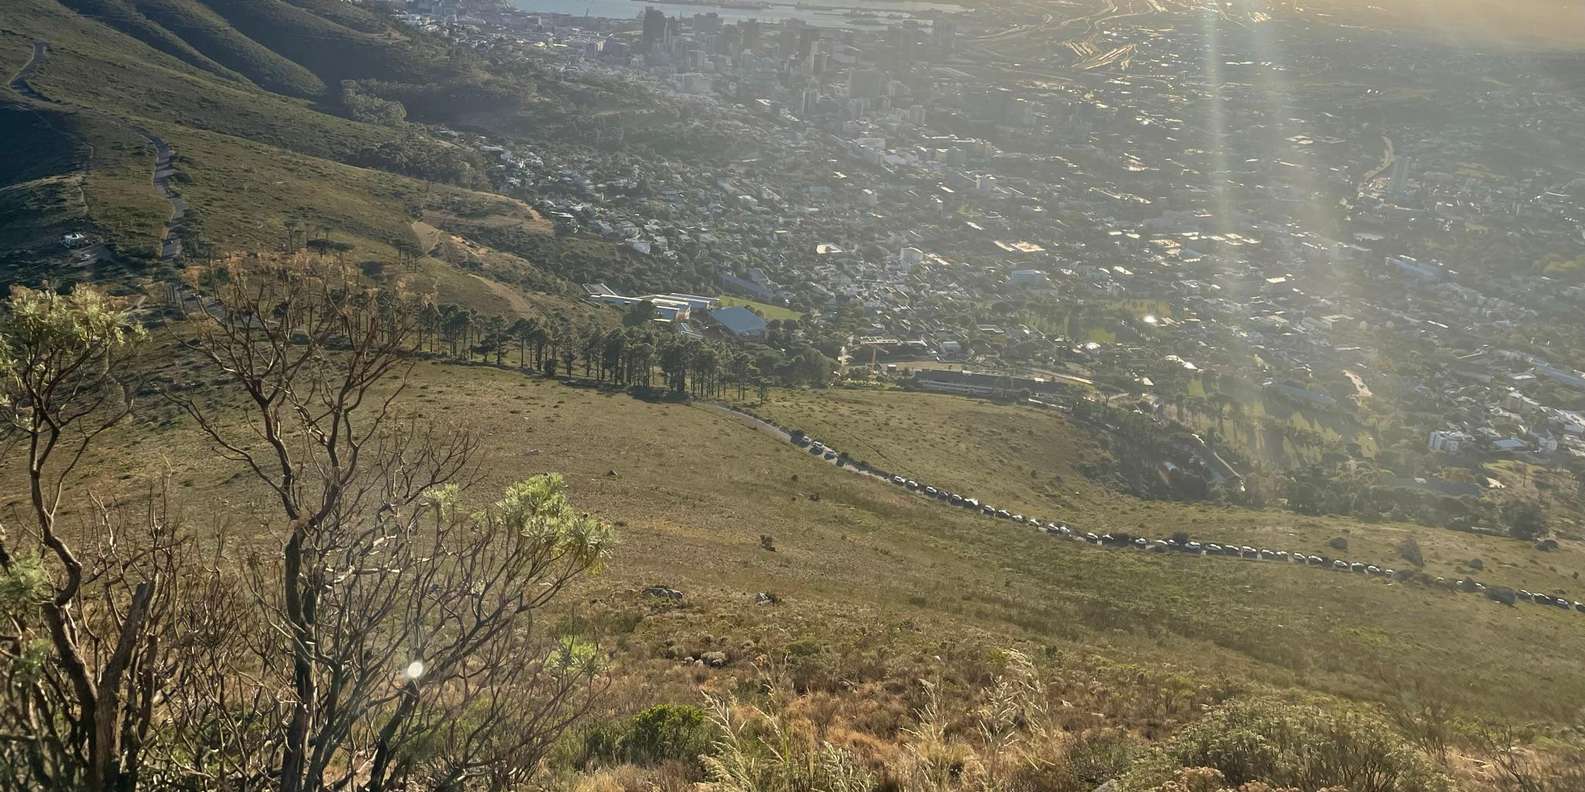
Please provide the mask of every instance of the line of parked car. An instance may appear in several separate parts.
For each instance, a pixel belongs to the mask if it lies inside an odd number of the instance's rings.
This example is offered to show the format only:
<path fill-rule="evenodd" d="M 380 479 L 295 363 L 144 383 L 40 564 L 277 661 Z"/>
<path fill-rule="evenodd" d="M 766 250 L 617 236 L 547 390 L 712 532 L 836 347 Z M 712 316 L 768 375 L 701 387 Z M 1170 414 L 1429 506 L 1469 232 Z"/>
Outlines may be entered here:
<path fill-rule="evenodd" d="M 1199 557 L 1218 556 L 1260 561 L 1272 561 L 1440 587 L 1451 591 L 1481 594 L 1490 599 L 1510 605 L 1522 601 L 1585 613 L 1585 603 L 1547 594 L 1484 584 L 1469 578 L 1450 580 L 1411 570 L 1399 570 L 1374 564 L 1294 551 L 1276 550 L 1229 543 L 1203 542 L 1189 539 L 1185 533 L 1161 540 L 1123 534 L 1098 534 L 1077 529 L 1067 523 L 1014 513 L 970 497 L 859 462 L 854 462 L 845 454 L 796 430 L 786 430 L 792 443 L 812 455 L 864 474 L 874 476 L 919 495 L 992 518 L 1030 526 L 1050 536 L 1111 548 L 1130 548 L 1152 553 L 1174 553 Z"/>

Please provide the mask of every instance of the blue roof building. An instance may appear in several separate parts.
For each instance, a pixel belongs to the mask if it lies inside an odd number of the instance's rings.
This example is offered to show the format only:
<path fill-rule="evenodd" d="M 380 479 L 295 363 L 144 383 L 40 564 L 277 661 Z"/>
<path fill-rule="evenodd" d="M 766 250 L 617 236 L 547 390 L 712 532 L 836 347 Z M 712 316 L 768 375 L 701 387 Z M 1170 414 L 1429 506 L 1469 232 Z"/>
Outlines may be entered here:
<path fill-rule="evenodd" d="M 735 306 L 710 311 L 708 315 L 724 329 L 736 337 L 757 339 L 765 336 L 767 325 L 766 320 L 745 307 Z"/>

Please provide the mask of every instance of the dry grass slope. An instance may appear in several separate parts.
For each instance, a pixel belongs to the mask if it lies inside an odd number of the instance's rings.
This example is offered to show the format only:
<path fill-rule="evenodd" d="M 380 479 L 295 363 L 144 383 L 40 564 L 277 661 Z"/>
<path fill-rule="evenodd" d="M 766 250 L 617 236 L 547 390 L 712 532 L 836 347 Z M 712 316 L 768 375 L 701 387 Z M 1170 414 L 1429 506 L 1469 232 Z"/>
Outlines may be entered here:
<path fill-rule="evenodd" d="M 621 525 L 624 542 L 606 574 L 583 589 L 583 617 L 618 625 L 620 665 L 682 685 L 692 672 L 667 659 L 668 645 L 694 640 L 778 655 L 801 643 L 881 651 L 901 665 L 958 647 L 1018 644 L 1097 658 L 1086 662 L 1143 664 L 1205 684 L 1314 691 L 1367 700 L 1386 699 L 1405 684 L 1432 691 L 1468 715 L 1564 722 L 1585 705 L 1585 681 L 1577 673 L 1585 632 L 1580 616 L 1542 608 L 1509 609 L 1477 598 L 1267 563 L 1152 556 L 1066 543 L 964 513 L 830 467 L 728 416 L 691 406 L 650 403 L 488 368 L 425 363 L 416 369 L 404 404 L 483 435 L 490 457 L 484 491 L 544 470 L 564 470 L 579 504 Z M 155 407 L 108 448 L 88 474 L 101 488 L 129 487 L 137 477 L 168 468 L 205 513 L 224 515 L 236 541 L 268 541 L 276 526 L 250 524 L 246 505 L 258 499 L 232 470 L 214 463 L 192 427 Z M 840 419 L 828 417 L 827 440 L 852 448 L 861 434 L 880 444 L 873 458 L 909 459 L 925 470 L 997 483 L 1000 471 L 1065 470 L 1063 458 L 1086 445 L 1057 424 L 1014 446 L 1004 439 L 988 445 L 967 434 L 956 445 L 920 446 L 905 458 L 906 427 L 844 433 Z M 1141 503 L 1154 530 L 1235 531 L 1255 542 L 1275 515 Z M 864 394 L 864 405 L 917 416 L 920 431 L 968 420 L 1011 425 L 1029 416 L 1000 417 L 974 402 L 924 403 L 907 394 Z M 1423 530 L 1420 543 L 1436 555 L 1501 557 L 1501 549 L 1471 537 Z M 1114 519 L 1129 502 L 1072 482 L 1080 523 Z M 657 581 L 686 590 L 690 607 L 678 613 L 647 612 L 633 592 Z M 797 395 L 804 409 L 850 404 L 851 393 Z M 1019 494 L 1037 504 L 1043 482 L 1002 485 L 1010 504 Z M 768 610 L 751 604 L 754 591 L 774 591 L 784 602 Z M 1307 543 L 1342 526 L 1290 527 Z M 171 374 L 188 380 L 186 363 L 173 356 Z M 773 536 L 775 551 L 763 549 L 760 536 Z"/>

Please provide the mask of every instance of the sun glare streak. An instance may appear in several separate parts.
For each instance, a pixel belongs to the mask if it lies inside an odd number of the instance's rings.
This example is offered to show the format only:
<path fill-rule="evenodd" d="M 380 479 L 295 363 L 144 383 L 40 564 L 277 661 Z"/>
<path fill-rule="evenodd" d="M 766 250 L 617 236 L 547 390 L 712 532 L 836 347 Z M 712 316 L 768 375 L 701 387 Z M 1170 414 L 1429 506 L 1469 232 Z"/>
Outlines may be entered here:
<path fill-rule="evenodd" d="M 1219 12 L 1215 5 L 1206 5 L 1201 15 L 1204 38 L 1202 62 L 1202 71 L 1207 93 L 1206 120 L 1206 148 L 1211 164 L 1207 172 L 1207 185 L 1215 204 L 1215 221 L 1221 231 L 1233 231 L 1234 204 L 1228 189 L 1231 176 L 1229 164 L 1223 83 Z"/>
<path fill-rule="evenodd" d="M 1320 162 L 1307 142 L 1313 139 L 1312 119 L 1306 117 L 1315 108 L 1294 106 L 1295 88 L 1291 81 L 1299 79 L 1290 64 L 1293 59 L 1278 45 L 1277 30 L 1264 6 L 1264 0 L 1238 0 L 1240 15 L 1253 21 L 1247 28 L 1255 71 L 1255 86 L 1266 117 L 1263 133 L 1265 162 L 1260 163 L 1267 179 L 1266 192 L 1291 203 L 1290 223 L 1313 244 L 1329 245 L 1341 241 L 1337 211 L 1326 192 L 1326 165 Z M 1338 281 L 1341 270 L 1329 267 L 1320 278 L 1310 278 L 1307 287 L 1322 293 L 1318 296 L 1335 297 L 1348 285 Z"/>

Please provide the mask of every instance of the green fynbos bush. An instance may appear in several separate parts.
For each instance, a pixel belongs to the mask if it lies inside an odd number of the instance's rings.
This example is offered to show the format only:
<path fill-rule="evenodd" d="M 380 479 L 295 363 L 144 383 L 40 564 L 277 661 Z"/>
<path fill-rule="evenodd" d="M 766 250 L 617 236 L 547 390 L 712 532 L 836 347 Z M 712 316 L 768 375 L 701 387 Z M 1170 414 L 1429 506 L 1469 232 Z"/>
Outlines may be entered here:
<path fill-rule="evenodd" d="M 1255 780 L 1307 790 L 1338 786 L 1357 792 L 1436 792 L 1450 788 L 1449 781 L 1401 735 L 1381 721 L 1356 712 L 1259 699 L 1224 705 L 1181 731 L 1152 757 L 1141 762 L 1129 773 L 1127 789 L 1146 789 L 1169 780 L 1178 767 L 1207 767 L 1219 770 L 1231 786 Z"/>
<path fill-rule="evenodd" d="M 683 762 L 702 772 L 700 757 L 713 751 L 720 731 L 703 709 L 692 705 L 660 704 L 648 708 L 626 719 L 601 721 L 587 725 L 566 737 L 550 763 L 583 770 L 595 766 L 628 763 L 647 767 L 669 761 Z"/>

